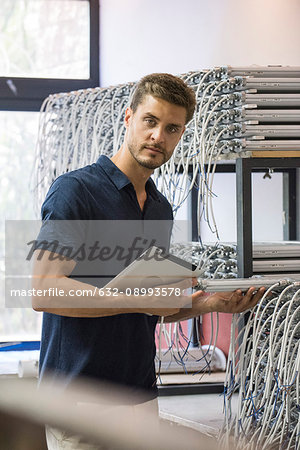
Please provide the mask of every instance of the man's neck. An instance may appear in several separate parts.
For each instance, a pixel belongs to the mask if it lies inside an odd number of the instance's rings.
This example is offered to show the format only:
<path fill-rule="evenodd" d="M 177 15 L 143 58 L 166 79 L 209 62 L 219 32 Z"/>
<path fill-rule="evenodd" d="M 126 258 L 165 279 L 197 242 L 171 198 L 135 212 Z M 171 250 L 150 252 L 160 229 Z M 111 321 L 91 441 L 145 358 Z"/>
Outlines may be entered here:
<path fill-rule="evenodd" d="M 140 165 L 131 155 L 129 151 L 124 148 L 124 143 L 119 150 L 111 159 L 114 164 L 127 176 L 133 185 L 136 192 L 138 198 L 145 194 L 145 186 L 147 181 L 153 172 L 153 169 L 148 169 Z"/>

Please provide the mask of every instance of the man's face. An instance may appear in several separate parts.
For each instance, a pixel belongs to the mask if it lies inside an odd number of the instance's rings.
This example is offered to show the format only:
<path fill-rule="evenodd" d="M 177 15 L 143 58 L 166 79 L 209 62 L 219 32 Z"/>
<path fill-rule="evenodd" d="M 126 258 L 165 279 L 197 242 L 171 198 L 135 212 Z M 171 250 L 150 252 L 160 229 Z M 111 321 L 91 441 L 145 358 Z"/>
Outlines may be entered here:
<path fill-rule="evenodd" d="M 172 104 L 164 100 L 148 95 L 146 95 L 134 114 L 130 107 L 126 110 L 125 119 L 126 132 L 125 143 L 133 158 L 142 166 L 152 170 L 160 166 L 169 160 L 185 129 L 186 109 L 180 106 Z"/>

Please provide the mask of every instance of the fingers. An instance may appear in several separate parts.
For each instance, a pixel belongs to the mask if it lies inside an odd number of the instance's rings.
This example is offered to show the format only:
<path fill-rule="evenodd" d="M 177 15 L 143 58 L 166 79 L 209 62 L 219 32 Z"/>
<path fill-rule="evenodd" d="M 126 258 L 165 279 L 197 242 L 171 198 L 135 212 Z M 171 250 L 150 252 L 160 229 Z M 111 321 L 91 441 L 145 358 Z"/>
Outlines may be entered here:
<path fill-rule="evenodd" d="M 194 301 L 201 297 L 210 295 L 201 290 L 198 291 L 194 292 L 192 295 L 192 300 Z"/>
<path fill-rule="evenodd" d="M 264 294 L 266 290 L 264 287 L 261 287 L 258 291 L 253 294 L 255 295 L 252 295 L 251 306 L 249 307 L 253 307 L 254 306 L 260 301 Z"/>
<path fill-rule="evenodd" d="M 244 293 L 239 289 L 235 291 L 231 292 L 226 291 L 224 292 L 218 292 L 211 295 L 203 302 L 201 302 L 202 307 L 207 309 L 207 312 L 213 312 L 236 313 L 240 313 L 249 309 L 253 308 L 263 296 L 266 288 L 261 288 L 257 291 L 255 287 L 250 287 L 246 293 Z"/>
<path fill-rule="evenodd" d="M 259 301 L 262 297 L 265 291 L 265 290 L 264 286 L 257 290 L 253 287 L 250 287 L 247 292 L 246 292 L 243 296 L 241 292 L 236 296 L 240 298 L 241 299 L 236 301 L 237 312 L 242 312 L 249 309 L 253 308 Z"/>
<path fill-rule="evenodd" d="M 262 297 L 265 291 L 265 290 L 264 286 L 257 290 L 253 287 L 251 287 L 244 296 L 246 299 L 253 302 L 254 299 L 255 303 L 256 304 L 258 300 Z"/>

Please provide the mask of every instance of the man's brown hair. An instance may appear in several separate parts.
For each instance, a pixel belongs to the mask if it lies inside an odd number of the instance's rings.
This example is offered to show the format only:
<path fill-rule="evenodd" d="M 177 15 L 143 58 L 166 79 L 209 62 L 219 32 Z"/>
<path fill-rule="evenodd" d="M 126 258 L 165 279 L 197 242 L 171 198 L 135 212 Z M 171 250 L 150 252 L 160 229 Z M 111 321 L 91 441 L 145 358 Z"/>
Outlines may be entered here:
<path fill-rule="evenodd" d="M 161 99 L 173 104 L 184 107 L 186 110 L 186 124 L 192 119 L 196 103 L 195 94 L 192 88 L 188 87 L 182 79 L 173 75 L 166 73 L 155 73 L 144 76 L 138 83 L 133 94 L 130 106 L 134 113 L 140 103 L 141 104 L 145 96 L 148 95 Z"/>

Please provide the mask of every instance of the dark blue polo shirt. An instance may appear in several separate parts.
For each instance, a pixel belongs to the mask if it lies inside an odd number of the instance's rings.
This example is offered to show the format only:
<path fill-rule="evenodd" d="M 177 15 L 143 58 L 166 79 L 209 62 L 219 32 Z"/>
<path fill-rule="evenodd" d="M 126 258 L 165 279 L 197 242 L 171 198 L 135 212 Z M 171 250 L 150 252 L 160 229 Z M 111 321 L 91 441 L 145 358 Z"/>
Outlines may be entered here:
<path fill-rule="evenodd" d="M 43 320 L 40 362 L 40 376 L 41 382 L 46 373 L 54 377 L 64 374 L 67 384 L 79 376 L 92 377 L 99 380 L 118 383 L 146 393 L 145 399 L 154 398 L 157 394 L 154 359 L 156 353 L 154 336 L 157 317 L 135 313 L 96 318 L 74 318 L 44 313 Z M 42 221 L 53 220 L 133 220 L 140 221 L 155 220 L 173 221 L 171 206 L 162 194 L 157 190 L 151 178 L 146 182 L 147 199 L 142 212 L 140 208 L 133 185 L 124 173 L 119 170 L 109 158 L 101 156 L 96 163 L 65 174 L 56 179 L 50 188 L 42 208 Z M 41 230 L 41 238 L 46 237 Z"/>

